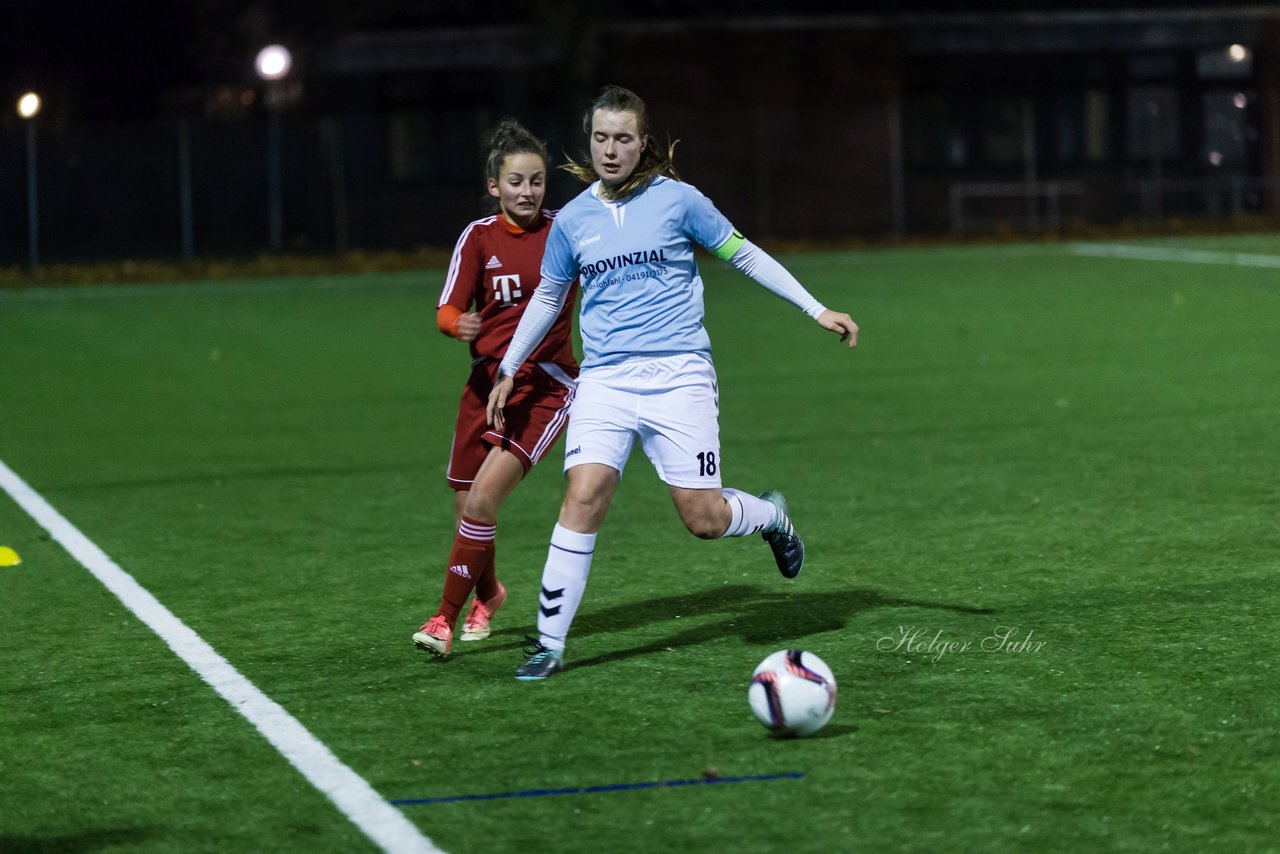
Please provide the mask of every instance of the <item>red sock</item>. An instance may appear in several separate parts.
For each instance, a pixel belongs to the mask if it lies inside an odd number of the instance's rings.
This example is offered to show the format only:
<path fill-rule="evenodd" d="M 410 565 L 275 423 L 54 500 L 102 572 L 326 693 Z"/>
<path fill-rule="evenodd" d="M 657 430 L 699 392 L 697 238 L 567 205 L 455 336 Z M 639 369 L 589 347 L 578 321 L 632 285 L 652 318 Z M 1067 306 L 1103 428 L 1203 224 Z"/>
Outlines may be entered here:
<path fill-rule="evenodd" d="M 449 557 L 441 603 L 437 613 L 446 617 L 451 627 L 456 624 L 459 613 L 487 566 L 491 566 L 496 525 L 477 522 L 463 516 Z"/>
<path fill-rule="evenodd" d="M 487 602 L 497 595 L 499 589 L 496 576 L 496 522 L 494 528 L 495 540 L 490 542 L 486 555 L 485 564 L 475 586 L 475 595 L 482 601 Z"/>

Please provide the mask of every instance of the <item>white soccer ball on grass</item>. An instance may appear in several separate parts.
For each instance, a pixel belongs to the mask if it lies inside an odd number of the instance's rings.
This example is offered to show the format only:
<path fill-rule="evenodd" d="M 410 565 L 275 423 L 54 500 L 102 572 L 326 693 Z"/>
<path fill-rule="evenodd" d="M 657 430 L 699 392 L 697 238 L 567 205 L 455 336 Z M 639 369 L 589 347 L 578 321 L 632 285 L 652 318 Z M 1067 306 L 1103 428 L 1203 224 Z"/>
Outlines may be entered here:
<path fill-rule="evenodd" d="M 760 722 L 779 737 L 803 737 L 815 733 L 830 720 L 834 712 L 837 693 L 836 681 L 830 668 L 814 653 L 801 650 L 779 650 L 766 657 L 754 671 L 748 690 L 748 698 L 752 711 Z"/>

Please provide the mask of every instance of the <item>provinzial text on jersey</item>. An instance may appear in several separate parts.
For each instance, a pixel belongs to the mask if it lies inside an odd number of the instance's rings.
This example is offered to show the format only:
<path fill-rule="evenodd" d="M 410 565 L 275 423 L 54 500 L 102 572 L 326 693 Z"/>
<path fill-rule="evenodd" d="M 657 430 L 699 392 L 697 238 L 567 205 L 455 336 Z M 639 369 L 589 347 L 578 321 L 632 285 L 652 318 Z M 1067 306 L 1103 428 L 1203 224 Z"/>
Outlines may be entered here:
<path fill-rule="evenodd" d="M 646 250 L 619 255 L 580 266 L 579 276 L 584 278 L 598 275 L 630 265 L 653 263 L 663 263 L 667 261 L 664 248 L 656 250 Z"/>
<path fill-rule="evenodd" d="M 637 272 L 630 272 L 623 275 L 617 275 L 605 278 L 598 278 L 581 285 L 583 292 L 606 289 L 622 282 L 640 281 L 646 279 L 657 279 L 660 275 L 659 271 L 652 269 L 644 269 Z"/>

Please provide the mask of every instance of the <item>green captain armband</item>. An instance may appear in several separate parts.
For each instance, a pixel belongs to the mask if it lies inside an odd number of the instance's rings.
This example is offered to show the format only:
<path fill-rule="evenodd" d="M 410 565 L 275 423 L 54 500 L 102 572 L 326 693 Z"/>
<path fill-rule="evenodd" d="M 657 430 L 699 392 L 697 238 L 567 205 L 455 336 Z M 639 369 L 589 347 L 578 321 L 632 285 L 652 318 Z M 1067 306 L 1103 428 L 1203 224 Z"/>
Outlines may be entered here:
<path fill-rule="evenodd" d="M 722 260 L 729 261 L 746 242 L 745 238 L 740 232 L 735 229 L 726 241 L 718 247 L 712 250 L 713 254 Z"/>

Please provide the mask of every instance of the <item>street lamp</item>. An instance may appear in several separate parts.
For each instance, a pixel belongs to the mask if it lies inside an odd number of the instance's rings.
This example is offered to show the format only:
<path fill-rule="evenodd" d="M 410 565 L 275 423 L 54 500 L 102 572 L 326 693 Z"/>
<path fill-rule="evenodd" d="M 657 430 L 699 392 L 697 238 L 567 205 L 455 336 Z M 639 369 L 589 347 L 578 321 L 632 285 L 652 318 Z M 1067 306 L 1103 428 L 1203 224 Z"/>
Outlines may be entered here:
<path fill-rule="evenodd" d="M 285 78 L 291 69 L 292 63 L 291 53 L 284 46 L 272 44 L 265 47 L 260 50 L 255 60 L 255 69 L 260 78 L 269 81 L 276 81 Z"/>
<path fill-rule="evenodd" d="M 20 97 L 17 107 L 20 117 L 24 119 L 30 119 L 35 117 L 40 110 L 42 103 L 39 95 L 33 92 L 28 92 Z"/>
<path fill-rule="evenodd" d="M 283 239 L 281 144 L 282 135 L 280 111 L 283 92 L 280 85 L 290 72 L 292 65 L 292 56 L 285 46 L 274 44 L 262 48 L 256 56 L 254 65 L 256 73 L 266 84 L 266 103 L 268 112 L 268 218 L 270 251 L 277 254 L 282 251 Z"/>
<path fill-rule="evenodd" d="M 27 92 L 20 97 L 17 103 L 18 116 L 26 122 L 26 159 L 27 165 L 29 261 L 30 270 L 34 274 L 39 265 L 38 246 L 38 216 L 36 123 L 35 119 L 41 108 L 41 98 L 34 92 Z"/>

